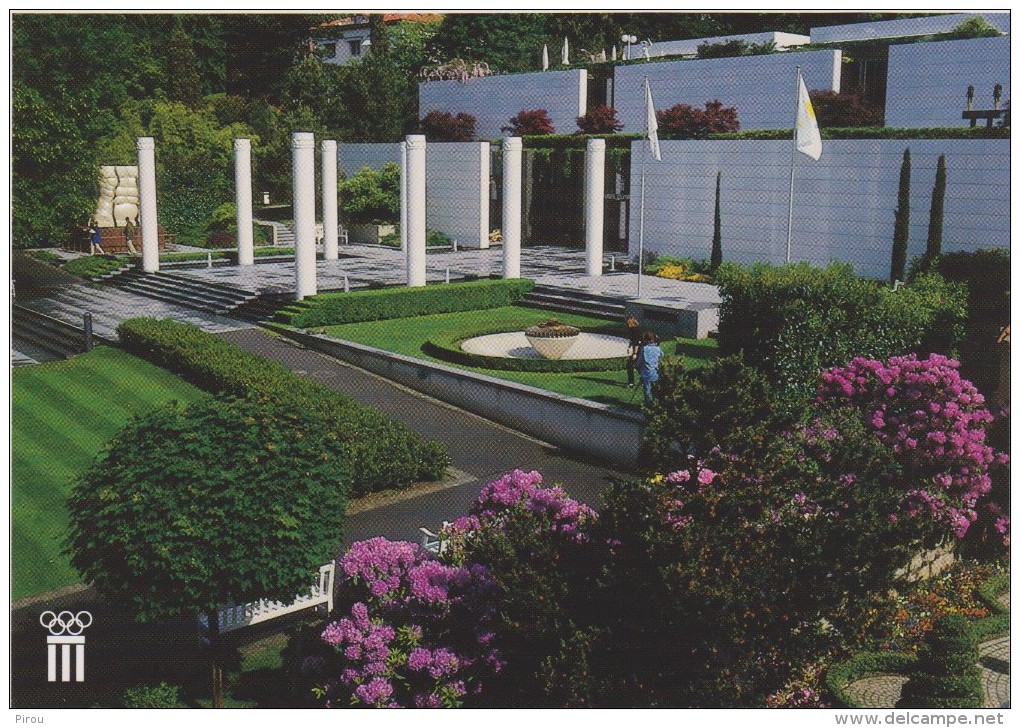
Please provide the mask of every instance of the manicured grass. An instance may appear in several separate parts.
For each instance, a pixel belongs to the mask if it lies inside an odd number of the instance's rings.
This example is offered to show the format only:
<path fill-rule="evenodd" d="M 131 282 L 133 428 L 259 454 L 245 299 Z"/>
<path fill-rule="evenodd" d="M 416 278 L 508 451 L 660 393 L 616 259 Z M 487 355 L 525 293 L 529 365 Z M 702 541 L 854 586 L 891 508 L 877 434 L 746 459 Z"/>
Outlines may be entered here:
<path fill-rule="evenodd" d="M 545 321 L 554 316 L 562 322 L 589 331 L 626 336 L 623 325 L 596 318 L 512 306 L 479 311 L 427 315 L 419 317 L 341 325 L 315 329 L 336 338 L 353 341 L 393 352 L 450 365 L 422 352 L 422 347 L 428 340 L 441 334 L 462 333 L 465 337 L 476 332 L 490 332 L 496 329 L 512 331 Z M 627 389 L 626 371 L 567 373 L 544 373 L 514 372 L 466 367 L 461 368 L 567 395 L 606 403 L 638 407 L 642 399 L 631 389 Z M 699 367 L 716 356 L 717 348 L 714 340 L 698 340 L 663 337 L 663 350 L 667 355 L 682 354 L 689 369 Z"/>
<path fill-rule="evenodd" d="M 89 467 L 108 440 L 133 416 L 173 400 L 188 403 L 204 395 L 201 391 L 160 368 L 113 348 L 99 347 L 90 352 L 66 361 L 19 368 L 12 372 L 11 442 L 12 600 L 74 584 L 81 580 L 61 552 L 67 522 L 66 501 L 73 479 Z"/>

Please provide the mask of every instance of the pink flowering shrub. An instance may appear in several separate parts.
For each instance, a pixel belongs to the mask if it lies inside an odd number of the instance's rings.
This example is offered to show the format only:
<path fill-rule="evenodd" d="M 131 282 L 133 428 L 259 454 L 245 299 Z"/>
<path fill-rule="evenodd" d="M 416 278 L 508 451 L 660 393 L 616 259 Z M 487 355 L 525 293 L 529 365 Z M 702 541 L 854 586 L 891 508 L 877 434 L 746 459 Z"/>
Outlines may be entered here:
<path fill-rule="evenodd" d="M 976 518 L 978 501 L 991 490 L 990 467 L 995 463 L 1006 463 L 1007 457 L 994 451 L 986 442 L 986 430 L 993 420 L 982 396 L 970 382 L 959 377 L 959 362 L 937 354 L 922 360 L 913 355 L 893 357 L 886 362 L 855 357 L 846 367 L 836 367 L 821 374 L 817 401 L 821 404 L 848 404 L 860 410 L 864 419 L 904 468 L 905 488 L 900 506 L 889 518 L 922 517 L 947 526 L 957 538 L 962 538 Z"/>
<path fill-rule="evenodd" d="M 484 679 L 500 673 L 506 663 L 493 645 L 490 626 L 493 616 L 489 603 L 494 585 L 485 567 L 480 565 L 451 566 L 432 559 L 416 545 L 378 537 L 353 544 L 339 563 L 348 580 L 344 587 L 353 604 L 349 615 L 327 626 L 321 637 L 337 653 L 333 671 L 321 692 L 330 706 L 345 702 L 368 707 L 456 707 L 464 704 L 465 697 L 481 693 Z"/>

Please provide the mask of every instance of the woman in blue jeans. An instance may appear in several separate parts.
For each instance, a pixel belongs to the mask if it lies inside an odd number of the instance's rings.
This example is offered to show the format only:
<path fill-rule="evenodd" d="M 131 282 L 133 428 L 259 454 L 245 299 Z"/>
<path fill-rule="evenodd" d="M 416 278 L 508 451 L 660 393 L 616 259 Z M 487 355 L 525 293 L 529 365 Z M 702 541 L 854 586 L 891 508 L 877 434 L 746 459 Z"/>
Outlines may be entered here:
<path fill-rule="evenodd" d="M 652 384 L 659 379 L 659 365 L 663 353 L 653 332 L 646 332 L 643 337 L 642 345 L 638 357 L 638 370 L 644 391 L 644 400 L 646 405 L 650 405 L 652 401 Z"/>

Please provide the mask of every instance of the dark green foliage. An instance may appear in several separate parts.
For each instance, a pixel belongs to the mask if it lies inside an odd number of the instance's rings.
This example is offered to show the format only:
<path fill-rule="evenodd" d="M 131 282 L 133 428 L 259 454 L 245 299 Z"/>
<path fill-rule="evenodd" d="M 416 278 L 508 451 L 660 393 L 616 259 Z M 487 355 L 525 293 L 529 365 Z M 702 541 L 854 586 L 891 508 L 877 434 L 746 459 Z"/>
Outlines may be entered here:
<path fill-rule="evenodd" d="M 189 105 L 198 102 L 203 94 L 202 82 L 197 65 L 197 58 L 190 38 L 184 29 L 179 16 L 177 16 L 167 46 L 167 98 L 172 101 L 179 101 Z"/>
<path fill-rule="evenodd" d="M 105 274 L 132 263 L 131 259 L 107 255 L 103 256 L 85 256 L 68 261 L 63 267 L 64 271 L 72 275 L 94 280 Z"/>
<path fill-rule="evenodd" d="M 607 150 L 616 149 L 629 150 L 633 141 L 641 140 L 645 137 L 639 133 L 619 133 L 605 137 L 599 134 L 556 134 L 529 136 L 523 137 L 523 147 L 528 150 L 585 150 L 589 139 L 605 139 Z"/>
<path fill-rule="evenodd" d="M 910 210 L 909 206 L 910 184 L 910 151 L 908 147 L 904 152 L 900 173 L 899 182 L 898 201 L 895 215 L 892 256 L 890 278 L 891 283 L 904 279 L 908 246 Z"/>
<path fill-rule="evenodd" d="M 721 236 L 721 170 L 717 174 L 715 197 L 715 203 L 712 246 L 710 261 L 711 271 L 713 275 L 722 263 L 723 258 Z"/>
<path fill-rule="evenodd" d="M 826 672 L 825 683 L 839 705 L 851 708 L 863 708 L 867 706 L 858 704 L 846 689 L 849 684 L 866 677 L 889 674 L 904 674 L 916 663 L 917 658 L 910 654 L 891 652 L 865 652 L 855 655 L 852 659 L 831 666 Z"/>
<path fill-rule="evenodd" d="M 322 294 L 309 298 L 278 313 L 278 320 L 297 327 L 306 328 L 417 316 L 424 311 L 431 313 L 444 313 L 494 308 L 514 304 L 533 288 L 533 282 L 525 279 L 477 281 L 433 285 L 419 288 L 402 287 L 344 293 Z"/>
<path fill-rule="evenodd" d="M 469 62 L 486 61 L 492 70 L 504 73 L 536 69 L 539 65 L 541 47 L 545 40 L 545 16 L 540 14 L 483 13 L 458 13 L 445 14 L 436 33 L 426 43 L 426 56 L 433 57 L 440 63 L 459 58 Z"/>
<path fill-rule="evenodd" d="M 716 446 L 729 453 L 739 449 L 741 455 L 749 456 L 767 446 L 772 433 L 779 432 L 792 422 L 791 416 L 782 414 L 775 398 L 775 389 L 759 371 L 744 364 L 740 355 L 715 360 L 699 370 L 686 371 L 679 363 L 667 359 L 662 368 L 653 403 L 647 410 L 648 420 L 643 436 L 640 463 L 644 470 L 662 472 L 683 465 L 689 456 L 704 457 Z"/>
<path fill-rule="evenodd" d="M 122 699 L 123 708 L 134 709 L 164 709 L 180 707 L 180 686 L 170 685 L 162 681 L 158 686 L 141 686 L 125 689 Z"/>
<path fill-rule="evenodd" d="M 944 214 L 944 206 L 946 187 L 946 170 L 945 155 L 940 155 L 937 168 L 935 181 L 932 192 L 927 243 L 925 256 L 930 260 L 940 256 L 943 236 Z"/>
<path fill-rule="evenodd" d="M 971 128 L 966 127 L 926 128 L 860 127 L 820 128 L 820 134 L 823 139 L 899 139 L 903 140 L 936 139 L 1005 138 L 1010 138 L 1010 127 L 988 129 L 983 127 Z M 711 135 L 709 139 L 762 140 L 788 140 L 792 138 L 792 129 L 776 129 L 774 130 L 755 130 L 733 133 Z"/>
<path fill-rule="evenodd" d="M 313 580 L 317 567 L 333 558 L 345 517 L 350 463 L 343 456 L 341 422 L 291 404 L 269 400 L 208 397 L 184 409 L 174 404 L 133 419 L 116 436 L 96 464 L 77 481 L 67 503 L 70 514 L 68 550 L 73 566 L 108 597 L 131 606 L 140 621 L 186 616 L 197 611 L 208 612 L 225 603 L 244 602 L 265 597 L 289 601 Z"/>
<path fill-rule="evenodd" d="M 329 419 L 338 434 L 338 446 L 350 468 L 351 496 L 358 496 L 374 491 L 406 487 L 415 481 L 439 479 L 444 476 L 447 460 L 444 448 L 436 442 L 425 441 L 402 425 L 392 422 L 376 410 L 361 404 L 320 383 L 294 373 L 282 365 L 244 351 L 238 347 L 193 326 L 172 321 L 141 318 L 125 321 L 117 328 L 121 343 L 129 350 L 183 376 L 202 389 L 242 396 L 263 396 Z"/>
<path fill-rule="evenodd" d="M 980 708 L 985 703 L 980 671 L 977 665 L 978 657 L 977 643 L 965 618 L 961 615 L 945 615 L 938 618 L 928 635 L 897 704 L 896 708 Z"/>
<path fill-rule="evenodd" d="M 912 352 L 954 354 L 961 338 L 966 314 L 966 299 L 961 286 L 947 282 L 937 274 L 918 275 L 912 284 L 895 292 L 883 284 L 857 277 L 848 263 L 834 263 L 821 270 L 804 263 L 782 266 L 759 264 L 746 268 L 723 264 L 717 274 L 722 300 L 719 329 L 720 353 L 725 356 L 743 351 L 745 363 L 761 369 L 768 379 L 791 395 L 811 396 L 818 373 L 827 367 L 844 364 L 857 355 L 880 359 Z"/>

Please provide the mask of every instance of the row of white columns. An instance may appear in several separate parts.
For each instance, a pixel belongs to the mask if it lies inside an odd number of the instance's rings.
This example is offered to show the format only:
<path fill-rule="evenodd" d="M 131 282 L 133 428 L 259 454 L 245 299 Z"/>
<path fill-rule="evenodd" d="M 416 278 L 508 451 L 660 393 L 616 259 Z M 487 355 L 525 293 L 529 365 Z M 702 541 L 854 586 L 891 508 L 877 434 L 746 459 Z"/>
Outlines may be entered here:
<path fill-rule="evenodd" d="M 295 232 L 295 298 L 299 300 L 317 293 L 316 270 L 315 187 L 315 139 L 312 133 L 297 132 L 292 135 L 293 205 Z M 401 165 L 401 248 L 406 252 L 406 282 L 409 287 L 426 286 L 426 141 L 423 135 L 410 135 L 400 145 Z M 519 278 L 521 265 L 522 169 L 523 142 L 518 136 L 503 139 L 503 269 L 505 278 Z M 589 276 L 601 276 L 603 250 L 604 175 L 606 149 L 605 140 L 595 138 L 587 143 L 585 205 L 586 271 Z M 154 272 L 159 270 L 154 149 L 154 138 L 141 136 L 137 140 L 143 271 Z M 251 140 L 234 139 L 238 246 L 238 264 L 245 266 L 254 264 L 251 162 Z M 337 144 L 335 140 L 323 140 L 321 148 L 324 259 L 338 260 L 337 181 Z"/>

